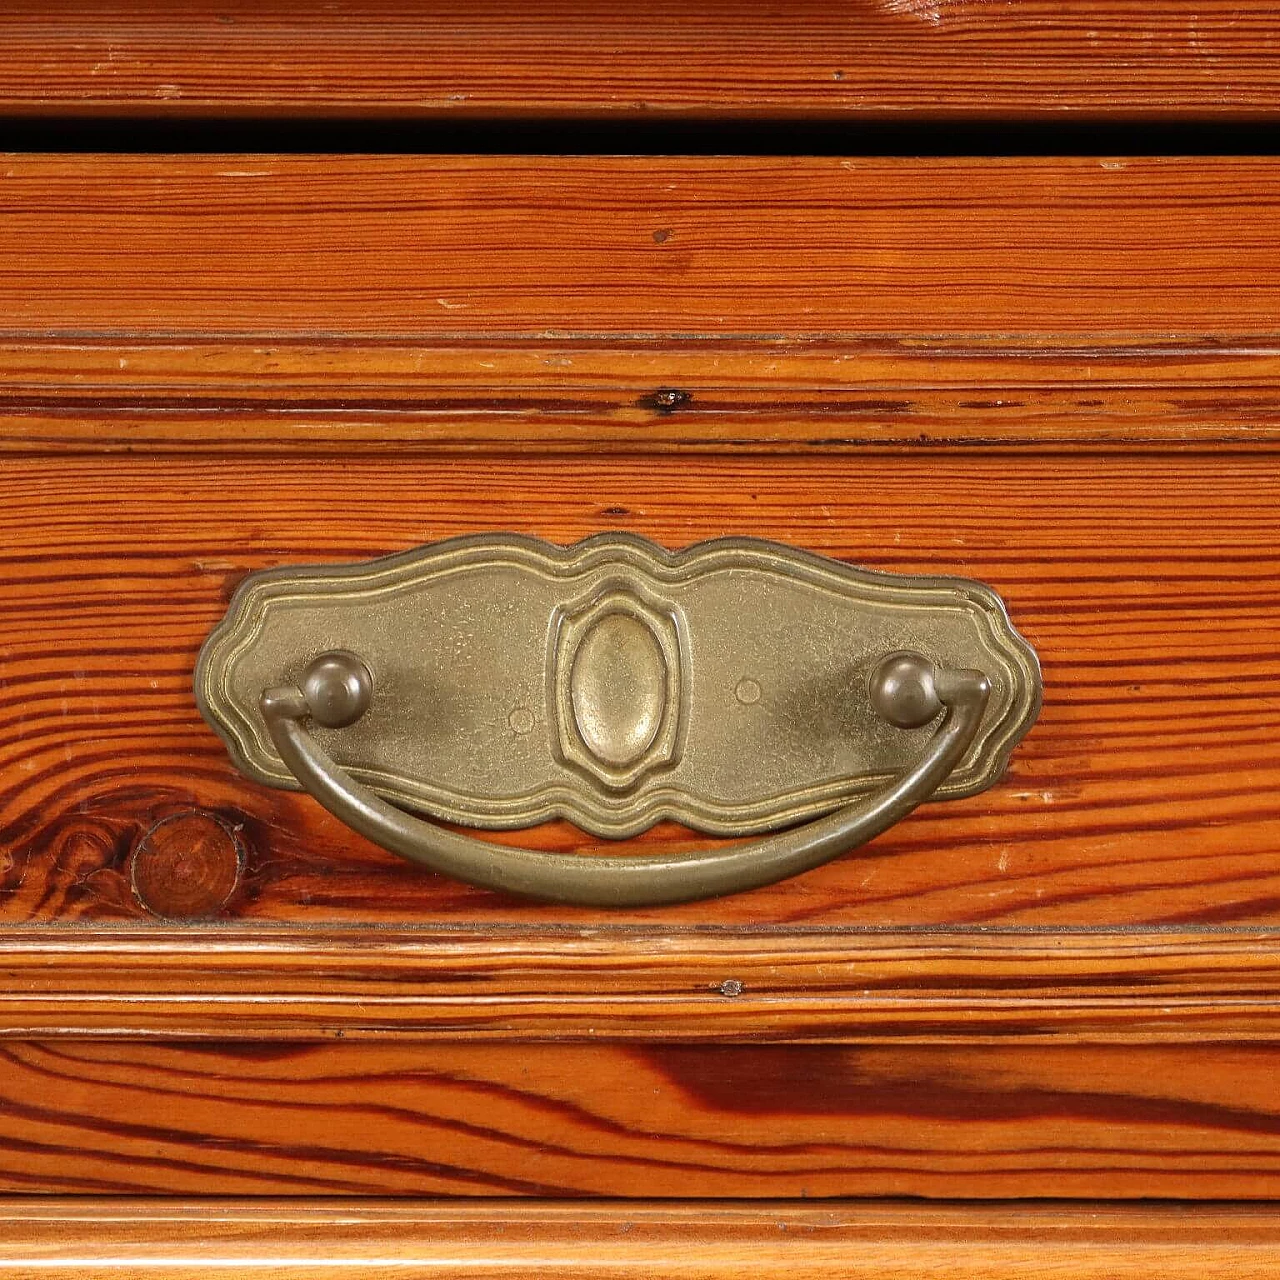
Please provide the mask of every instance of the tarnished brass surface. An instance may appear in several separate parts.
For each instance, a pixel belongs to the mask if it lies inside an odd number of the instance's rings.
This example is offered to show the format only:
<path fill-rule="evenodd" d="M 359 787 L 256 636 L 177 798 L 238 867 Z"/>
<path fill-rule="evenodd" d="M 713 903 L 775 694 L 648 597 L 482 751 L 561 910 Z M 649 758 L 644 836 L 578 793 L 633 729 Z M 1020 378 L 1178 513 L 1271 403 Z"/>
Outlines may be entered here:
<path fill-rule="evenodd" d="M 274 743 L 289 770 L 315 799 L 353 830 L 406 859 L 474 885 L 541 899 L 598 907 L 656 906 L 720 896 L 766 885 L 816 867 L 875 837 L 931 797 L 974 740 L 988 703 L 991 683 L 981 671 L 940 669 L 922 655 L 902 652 L 887 655 L 869 676 L 867 693 L 880 718 L 901 729 L 917 728 L 941 716 L 937 729 L 919 760 L 890 783 L 824 817 L 751 841 L 664 855 L 582 856 L 540 852 L 481 841 L 398 809 L 352 779 L 322 749 L 305 726 L 307 721 L 331 726 L 355 723 L 374 699 L 372 674 L 357 655 L 339 650 L 318 656 L 297 683 L 264 690 L 259 705 Z"/>
<path fill-rule="evenodd" d="M 825 814 L 884 789 L 930 754 L 941 706 L 913 727 L 896 727 L 868 693 L 872 674 L 888 655 L 911 650 L 940 671 L 980 671 L 990 688 L 961 757 L 932 792 L 935 799 L 974 794 L 998 778 L 1015 744 L 1032 725 L 1041 699 L 1038 663 L 990 588 L 964 579 L 878 574 L 763 541 L 725 538 L 672 553 L 631 534 L 604 534 L 565 549 L 515 535 L 470 536 L 364 564 L 273 569 L 248 578 L 202 651 L 195 682 L 200 707 L 245 774 L 273 786 L 298 787 L 258 703 L 265 690 L 300 689 L 293 716 L 311 716 L 306 734 L 323 758 L 383 799 L 453 822 L 506 829 L 564 816 L 594 834 L 624 838 L 668 817 L 712 833 L 743 834 L 773 830 Z M 308 672 L 315 658 L 338 651 L 357 656 L 370 677 L 365 707 L 353 720 L 343 709 L 353 692 L 348 668 L 327 682 Z M 314 702 L 321 691 L 335 701 L 327 713 Z"/>

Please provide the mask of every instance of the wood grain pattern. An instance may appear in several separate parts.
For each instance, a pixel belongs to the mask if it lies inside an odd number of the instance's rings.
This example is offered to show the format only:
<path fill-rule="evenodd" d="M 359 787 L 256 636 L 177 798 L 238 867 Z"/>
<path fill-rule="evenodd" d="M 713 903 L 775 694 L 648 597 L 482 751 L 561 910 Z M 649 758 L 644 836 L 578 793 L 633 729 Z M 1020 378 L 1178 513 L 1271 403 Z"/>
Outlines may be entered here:
<path fill-rule="evenodd" d="M 129 886 L 129 856 L 144 832 L 167 815 L 198 809 L 222 818 L 244 844 L 245 868 L 225 918 L 321 922 L 599 922 L 596 913 L 524 904 L 446 882 L 364 844 L 305 797 L 256 786 L 239 777 L 194 706 L 190 682 L 197 649 L 245 572 L 268 564 L 366 558 L 453 534 L 506 528 L 567 542 L 602 529 L 624 527 L 675 547 L 723 533 L 762 535 L 877 568 L 972 575 L 999 590 L 1044 663 L 1046 708 L 1000 785 L 977 798 L 927 807 L 859 853 L 790 882 L 725 901 L 610 917 L 629 924 L 994 925 L 1278 924 L 1280 916 L 1280 682 L 1280 609 L 1276 589 L 1280 472 L 1270 454 L 1191 454 L 1165 457 L 960 455 L 943 451 L 917 457 L 706 458 L 694 469 L 677 456 L 547 458 L 536 454 L 454 458 L 293 456 L 284 467 L 248 458 L 9 457 L 0 464 L 4 629 L 0 642 L 0 847 L 5 853 L 0 910 L 5 921 L 138 919 L 141 909 Z M 601 846 L 561 823 L 504 838 L 544 848 L 588 852 Z M 660 825 L 632 846 L 652 852 L 688 846 L 687 833 Z"/>
<path fill-rule="evenodd" d="M 801 1205 L 792 1203 L 675 1205 L 638 1202 L 619 1206 L 556 1202 L 459 1204 L 434 1201 L 188 1201 L 79 1197 L 0 1200 L 0 1275 L 28 1267 L 78 1280 L 158 1275 L 178 1280 L 203 1280 L 211 1268 L 308 1280 L 334 1273 L 377 1280 L 394 1273 L 485 1280 L 563 1276 L 583 1280 L 641 1277 L 652 1280 L 736 1280 L 744 1274 L 790 1280 L 900 1280 L 905 1276 L 927 1280 L 1148 1280 L 1258 1280 L 1273 1276 L 1280 1256 L 1280 1220 L 1273 1208 L 1244 1205 L 929 1205 L 900 1203 Z"/>
<path fill-rule="evenodd" d="M 691 338 L 944 340 L 984 336 L 1027 347 L 1072 337 L 1095 346 L 1199 338 L 1202 346 L 1255 339 L 1272 349 L 1280 311 L 1280 260 L 1273 237 L 1280 210 L 1280 157 L 1103 160 L 566 157 L 10 156 L 0 166 L 0 338 L 249 338 L 266 347 L 290 337 L 438 339 Z"/>
<path fill-rule="evenodd" d="M 240 1040 L 556 1041 L 906 1044 L 910 1045 L 1280 1043 L 1280 935 L 1273 931 L 1198 932 L 1190 930 L 1118 932 L 865 931 L 566 928 L 321 929 L 257 925 L 232 928 L 5 930 L 0 933 L 0 1037 L 224 1040 L 231 1025 Z"/>
<path fill-rule="evenodd" d="M 647 342 L 457 340 L 453 345 L 361 340 L 184 343 L 116 338 L 31 339 L 0 344 L 0 452 L 292 453 L 413 452 L 434 454 L 534 446 L 543 451 L 593 453 L 677 449 L 681 452 L 933 450 L 940 446 L 1034 450 L 1273 449 L 1280 440 L 1280 352 L 1269 342 L 1170 341 L 1155 343 L 1064 341 L 1020 346 L 995 340 L 948 343 L 928 339 L 829 341 L 651 340 Z"/>
<path fill-rule="evenodd" d="M 602 1 L 534 0 L 515 9 L 499 0 L 408 3 L 404 0 L 345 0 L 315 8 L 292 0 L 82 0 L 52 6 L 24 0 L 6 5 L 0 33 L 6 56 L 0 75 L 0 110 L 16 114 L 345 116 L 431 118 L 538 116 L 544 117 L 955 118 L 1274 118 L 1280 79 L 1275 57 L 1280 28 L 1274 8 L 1261 1 L 1139 4 L 1136 0 L 1015 0 L 995 7 L 977 0 L 866 0 L 835 6 L 816 0 L 794 0 L 783 8 L 758 0 L 701 0 L 693 6 L 658 0 L 637 14 Z"/>
<path fill-rule="evenodd" d="M 958 1198 L 1280 1198 L 1280 1104 L 1274 1084 L 1280 1060 L 1276 1046 L 895 1046 L 590 1045 L 312 1044 L 61 1042 L 6 1041 L 0 1047 L 0 1191 L 87 1194 L 579 1196 L 797 1198 L 903 1195 Z"/>

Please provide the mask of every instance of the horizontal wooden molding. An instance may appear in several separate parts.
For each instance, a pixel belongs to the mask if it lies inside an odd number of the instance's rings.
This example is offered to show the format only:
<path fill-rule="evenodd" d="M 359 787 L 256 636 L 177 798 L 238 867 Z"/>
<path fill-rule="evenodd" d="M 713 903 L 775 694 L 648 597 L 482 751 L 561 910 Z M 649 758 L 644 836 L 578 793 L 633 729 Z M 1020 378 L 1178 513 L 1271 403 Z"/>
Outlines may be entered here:
<path fill-rule="evenodd" d="M 556 452 L 681 450 L 705 452 L 900 449 L 1162 449 L 1275 448 L 1280 441 L 1280 347 L 1264 337 L 1222 348 L 1193 342 L 1090 344 L 1061 339 L 1024 346 L 1005 338 L 959 344 L 927 339 L 836 343 L 697 339 L 429 344 L 398 340 L 144 342 L 98 338 L 50 340 L 32 337 L 0 343 L 0 452 L 148 452 L 152 453 L 445 452 L 535 446 Z"/>
<path fill-rule="evenodd" d="M 768 390 L 978 389 L 992 385 L 1027 388 L 1071 387 L 1085 380 L 1104 388 L 1143 389 L 1175 384 L 1273 387 L 1280 383 L 1280 333 L 1245 335 L 1226 343 L 1193 338 L 1150 339 L 1063 334 L 966 335 L 961 341 L 922 332 L 917 335 L 874 335 L 856 339 L 795 339 L 766 334 L 719 337 L 657 332 L 617 338 L 418 338 L 408 335 L 299 338 L 263 333 L 246 337 L 215 334 L 144 338 L 136 335 L 8 333 L 0 340 L 0 394 L 73 401 L 102 396 L 162 401 L 177 394 L 212 403 L 251 393 L 261 402 L 340 399 L 343 388 L 356 398 L 379 391 L 394 403 L 414 404 L 449 388 L 590 391 L 628 385 L 648 387 L 662 374 L 676 372 L 679 384 L 700 389 L 734 387 Z"/>
<path fill-rule="evenodd" d="M 625 341 L 415 342 L 411 340 L 148 340 L 95 337 L 50 339 L 29 335 L 0 342 L 0 451 L 214 453 L 469 451 L 530 446 L 558 452 L 894 449 L 1050 449 L 1099 450 L 1273 448 L 1280 442 L 1280 346 L 1264 336 L 1226 346 L 1194 341 L 1089 343 L 1063 336 L 1031 343 L 1005 337 L 970 341 L 869 339 L 845 343 L 650 335 Z"/>
<path fill-rule="evenodd" d="M 1165 1205 L 993 1203 L 988 1205 L 834 1201 L 819 1205 L 787 1202 L 628 1203 L 374 1200 L 231 1200 L 25 1197 L 0 1200 L 0 1272 L 75 1277 L 123 1276 L 206 1277 L 212 1269 L 295 1278 L 340 1274 L 380 1279 L 403 1270 L 440 1277 L 563 1276 L 586 1280 L 642 1275 L 653 1280 L 735 1280 L 745 1274 L 794 1280 L 900 1280 L 1006 1280 L 1012 1276 L 1066 1280 L 1211 1280 L 1254 1280 L 1274 1276 L 1280 1252 L 1280 1209 L 1242 1204 Z"/>
<path fill-rule="evenodd" d="M 411 1039 L 957 1043 L 1015 1039 L 1026 1043 L 1280 1041 L 1280 931 L 846 931 L 642 929 L 196 927 L 137 929 L 68 926 L 11 928 L 0 934 L 0 1036 L 135 1037 L 237 1039 L 407 1038 Z"/>

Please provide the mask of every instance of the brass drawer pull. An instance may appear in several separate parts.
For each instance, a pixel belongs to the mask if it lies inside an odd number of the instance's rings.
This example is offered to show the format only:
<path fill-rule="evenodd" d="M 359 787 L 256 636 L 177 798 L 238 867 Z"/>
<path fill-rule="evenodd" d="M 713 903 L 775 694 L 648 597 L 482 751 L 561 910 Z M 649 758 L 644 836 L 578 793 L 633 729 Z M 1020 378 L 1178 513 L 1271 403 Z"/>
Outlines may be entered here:
<path fill-rule="evenodd" d="M 629 535 L 605 535 L 566 549 L 513 536 L 462 539 L 365 565 L 273 570 L 250 577 L 202 651 L 196 686 L 201 707 L 246 773 L 275 785 L 302 787 L 351 828 L 400 856 L 471 884 L 546 900 L 602 907 L 657 906 L 761 887 L 818 866 L 881 833 L 927 799 L 971 794 L 991 784 L 1034 719 L 1041 699 L 1038 664 L 989 588 L 960 579 L 873 574 L 769 543 L 727 538 L 674 554 Z M 408 814 L 383 796 L 450 820 L 506 828 L 561 815 L 598 834 L 621 838 L 668 816 L 725 835 L 770 832 L 747 844 L 667 856 L 584 856 L 537 852 L 478 840 Z"/>
<path fill-rule="evenodd" d="M 880 716 L 901 728 L 916 728 L 946 713 L 920 762 L 874 796 L 798 828 L 725 849 L 657 857 L 592 857 L 537 852 L 480 841 L 416 818 L 388 804 L 343 773 L 302 724 L 309 717 L 333 729 L 353 724 L 367 711 L 374 687 L 366 665 L 354 654 L 337 651 L 319 656 L 303 676 L 302 688 L 290 684 L 265 691 L 260 702 L 263 716 L 283 760 L 308 793 L 348 826 L 388 850 L 440 873 L 478 886 L 545 900 L 601 907 L 657 906 L 721 896 L 767 885 L 814 868 L 876 836 L 929 798 L 974 740 L 990 695 L 990 681 L 978 671 L 938 671 L 917 654 L 890 655 L 873 673 L 868 693 Z"/>

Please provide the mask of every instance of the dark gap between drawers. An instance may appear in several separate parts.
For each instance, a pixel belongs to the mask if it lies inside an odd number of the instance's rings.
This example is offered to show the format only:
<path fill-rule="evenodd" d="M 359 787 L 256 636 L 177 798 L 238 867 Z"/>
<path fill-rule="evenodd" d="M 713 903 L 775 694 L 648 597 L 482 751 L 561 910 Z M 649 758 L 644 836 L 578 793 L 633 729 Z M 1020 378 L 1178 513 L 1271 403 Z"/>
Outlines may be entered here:
<path fill-rule="evenodd" d="M 529 154 L 954 156 L 1191 155 L 1263 155 L 1280 153 L 1280 132 L 1275 123 L 1230 121 L 1128 120 L 1080 115 L 1071 119 L 894 121 L 786 119 L 750 120 L 665 119 L 431 120 L 196 118 L 51 118 L 0 117 L 0 148 L 9 151 L 124 153 L 201 153 L 246 152 L 379 154 Z"/>

